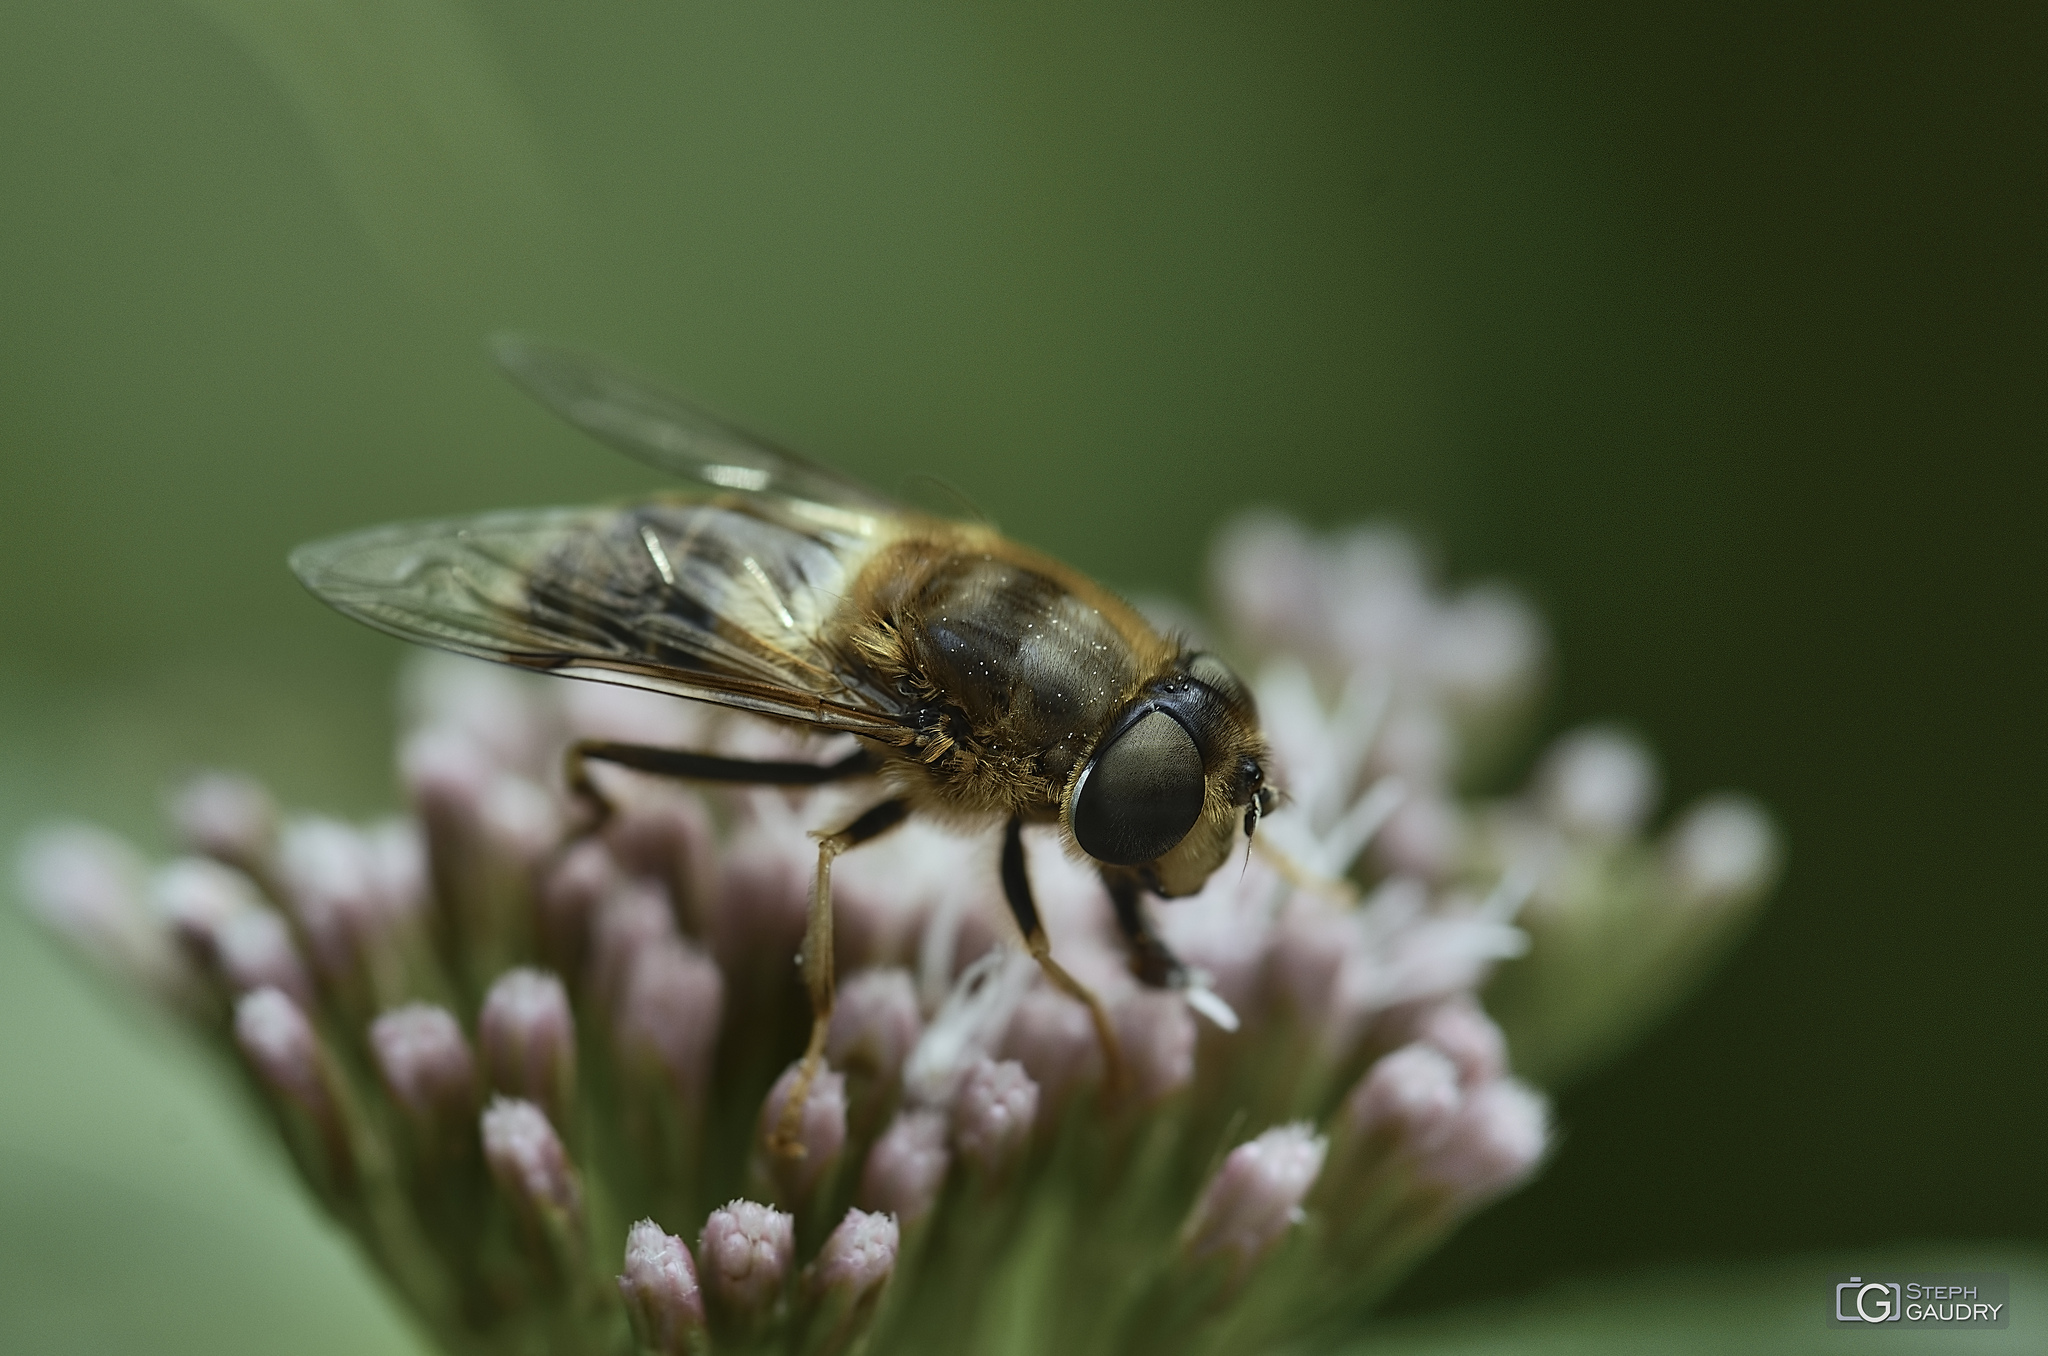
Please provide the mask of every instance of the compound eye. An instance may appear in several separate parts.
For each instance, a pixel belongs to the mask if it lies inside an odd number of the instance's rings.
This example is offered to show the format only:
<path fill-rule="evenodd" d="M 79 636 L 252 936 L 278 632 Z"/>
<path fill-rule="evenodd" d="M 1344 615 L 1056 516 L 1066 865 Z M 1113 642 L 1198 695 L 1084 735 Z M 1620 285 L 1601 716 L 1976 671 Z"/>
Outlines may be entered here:
<path fill-rule="evenodd" d="M 1128 729 L 1093 760 L 1076 786 L 1070 818 L 1077 842 L 1092 858 L 1114 865 L 1136 865 L 1152 861 L 1174 848 L 1199 820 L 1206 790 L 1201 755 L 1187 730 L 1168 713 L 1154 710 Z"/>

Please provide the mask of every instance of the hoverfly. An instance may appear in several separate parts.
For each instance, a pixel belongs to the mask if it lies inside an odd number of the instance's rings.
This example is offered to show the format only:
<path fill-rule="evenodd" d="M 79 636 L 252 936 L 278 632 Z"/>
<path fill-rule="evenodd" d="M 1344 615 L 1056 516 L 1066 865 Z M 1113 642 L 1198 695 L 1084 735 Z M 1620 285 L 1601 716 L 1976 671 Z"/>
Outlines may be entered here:
<path fill-rule="evenodd" d="M 1001 882 L 1019 930 L 1050 981 L 1088 1006 L 1114 1079 L 1117 1047 L 1100 1001 L 1058 964 L 1032 898 L 1020 830 L 1027 824 L 1055 825 L 1067 848 L 1096 864 L 1141 982 L 1187 990 L 1195 1005 L 1229 1026 L 1230 1012 L 1167 948 L 1148 922 L 1140 896 L 1193 894 L 1276 802 L 1264 775 L 1268 755 L 1248 689 L 1221 660 L 1159 632 L 1126 602 L 1074 570 L 977 524 L 916 512 L 798 455 L 730 427 L 644 380 L 587 355 L 512 337 L 493 346 L 507 374 L 562 417 L 615 448 L 694 483 L 689 489 L 603 507 L 542 509 L 383 527 L 299 547 L 289 563 L 310 591 L 345 614 L 404 639 L 541 672 L 643 688 L 857 738 L 857 751 L 834 763 L 756 762 L 681 750 L 585 740 L 567 750 L 567 784 L 601 823 L 611 808 L 589 774 L 592 761 L 693 781 L 798 785 L 871 777 L 883 788 L 875 805 L 821 839 L 800 962 L 815 1020 L 790 1112 L 798 1112 L 821 1061 L 833 999 L 830 875 L 833 859 L 918 814 L 1002 830 Z"/>

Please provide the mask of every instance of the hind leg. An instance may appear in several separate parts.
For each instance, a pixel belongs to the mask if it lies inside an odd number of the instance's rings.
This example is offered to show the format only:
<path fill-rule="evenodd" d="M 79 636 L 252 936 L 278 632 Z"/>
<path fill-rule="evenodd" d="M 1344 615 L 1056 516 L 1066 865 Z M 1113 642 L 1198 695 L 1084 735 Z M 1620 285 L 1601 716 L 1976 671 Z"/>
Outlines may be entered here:
<path fill-rule="evenodd" d="M 646 774 L 681 780 L 754 785 L 811 786 L 866 775 L 876 771 L 875 758 L 862 748 L 831 764 L 738 759 L 689 751 L 597 740 L 580 740 L 568 746 L 564 762 L 565 780 L 572 796 L 592 809 L 593 819 L 583 832 L 594 832 L 604 826 L 616 809 L 590 776 L 590 762 L 607 762 Z"/>
<path fill-rule="evenodd" d="M 882 802 L 866 811 L 845 828 L 820 838 L 818 864 L 808 908 L 806 931 L 799 959 L 813 1015 L 810 1037 L 796 1079 L 771 1140 L 771 1150 L 786 1157 L 800 1157 L 803 1151 L 797 1135 L 810 1088 L 824 1064 L 824 1054 L 835 997 L 833 930 L 830 881 L 832 862 L 840 855 L 875 838 L 902 823 L 909 813 L 909 802 L 900 798 Z"/>

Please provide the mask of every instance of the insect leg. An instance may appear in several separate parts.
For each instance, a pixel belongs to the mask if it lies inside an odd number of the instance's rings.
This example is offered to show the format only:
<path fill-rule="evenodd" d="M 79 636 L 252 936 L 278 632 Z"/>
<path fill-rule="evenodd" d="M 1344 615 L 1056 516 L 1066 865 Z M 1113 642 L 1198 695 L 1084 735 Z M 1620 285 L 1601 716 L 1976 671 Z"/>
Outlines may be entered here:
<path fill-rule="evenodd" d="M 616 809 L 590 776 L 589 761 L 607 762 L 644 773 L 684 780 L 787 786 L 815 785 L 872 773 L 878 764 L 864 747 L 831 764 L 746 760 L 687 751 L 597 740 L 581 740 L 570 745 L 565 756 L 565 777 L 571 794 L 594 809 L 593 829 L 604 826 Z"/>
<path fill-rule="evenodd" d="M 1207 975 L 1184 964 L 1168 947 L 1155 930 L 1142 905 L 1139 879 L 1130 872 L 1105 870 L 1101 874 L 1113 902 L 1115 916 L 1130 953 L 1130 967 L 1134 975 L 1147 986 L 1180 992 L 1191 1008 L 1227 1032 L 1238 1030 L 1239 1018 L 1230 1005 L 1210 988 Z"/>
<path fill-rule="evenodd" d="M 787 1157 L 800 1157 L 803 1151 L 797 1136 L 811 1085 L 824 1064 L 824 1050 L 834 1003 L 833 919 L 830 886 L 831 865 L 837 856 L 877 837 L 903 822 L 909 814 L 909 802 L 899 797 L 873 806 L 840 831 L 820 837 L 817 871 L 811 895 L 800 962 L 813 1014 L 813 1026 L 795 1082 L 771 1140 L 772 1151 Z"/>
<path fill-rule="evenodd" d="M 1001 875 L 1006 899 L 1029 950 L 1049 981 L 1057 988 L 1086 1005 L 1104 1055 L 1107 1084 L 1113 1089 L 1121 1083 L 1121 1058 L 1117 1039 L 1101 1000 L 1053 958 L 1048 938 L 1033 899 L 1021 836 L 1021 821 L 1013 817 L 1006 827 L 1001 862 Z"/>
<path fill-rule="evenodd" d="M 1152 988 L 1180 989 L 1186 986 L 1190 976 L 1189 968 L 1175 956 L 1154 929 L 1142 906 L 1139 881 L 1130 872 L 1104 870 L 1101 875 L 1111 898 L 1117 923 L 1129 949 L 1131 971 L 1143 983 Z"/>

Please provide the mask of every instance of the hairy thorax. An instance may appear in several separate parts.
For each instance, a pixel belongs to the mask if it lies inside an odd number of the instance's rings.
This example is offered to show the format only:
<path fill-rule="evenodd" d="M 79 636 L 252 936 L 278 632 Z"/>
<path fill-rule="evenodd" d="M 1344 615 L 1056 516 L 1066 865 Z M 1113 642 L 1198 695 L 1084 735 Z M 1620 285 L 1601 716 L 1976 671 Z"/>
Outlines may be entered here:
<path fill-rule="evenodd" d="M 1170 663 L 1175 650 L 1122 601 L 1059 565 L 974 528 L 904 538 L 886 548 L 861 573 L 845 643 L 853 660 L 901 696 L 912 719 L 902 741 L 891 749 L 894 779 L 925 809 L 960 818 L 1018 815 L 1039 822 L 1057 819 L 1062 795 L 1107 726 L 1144 685 Z"/>

